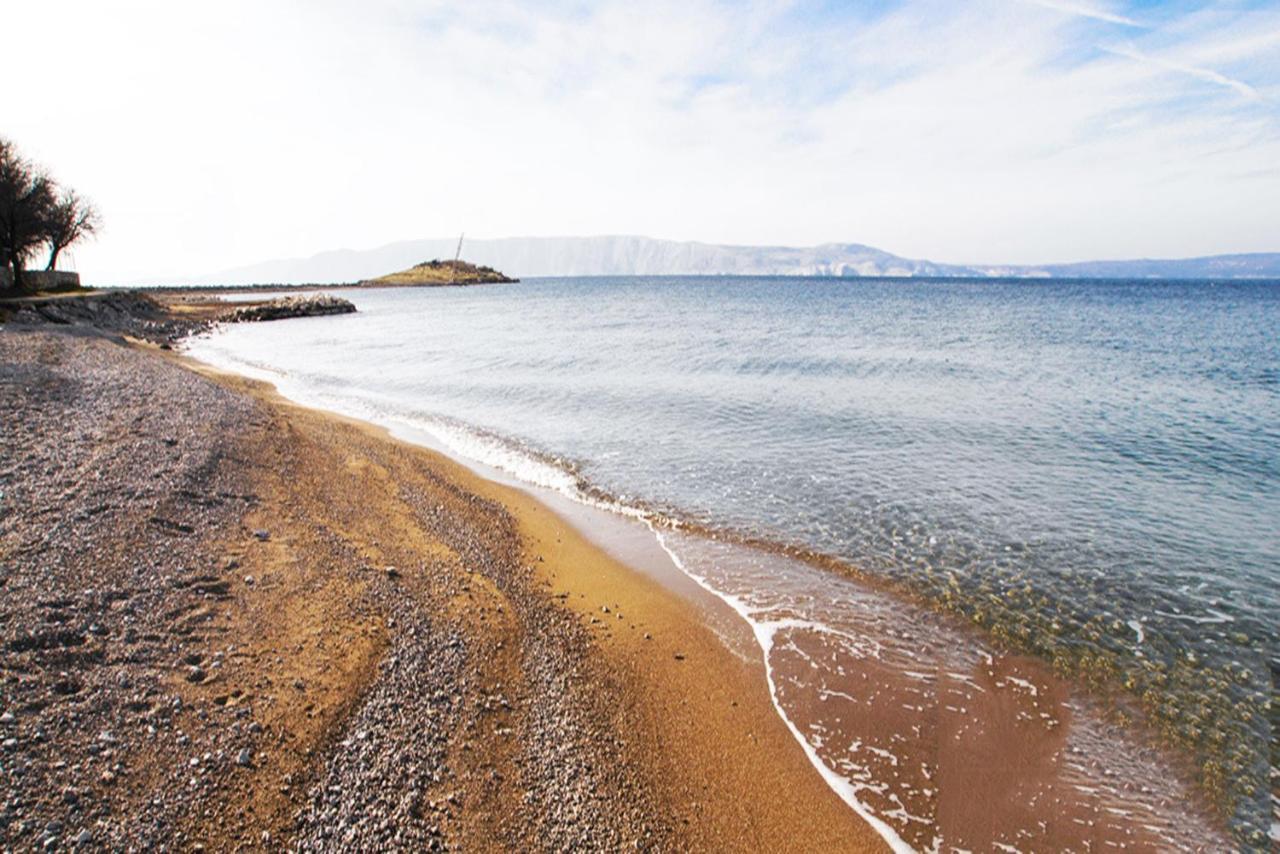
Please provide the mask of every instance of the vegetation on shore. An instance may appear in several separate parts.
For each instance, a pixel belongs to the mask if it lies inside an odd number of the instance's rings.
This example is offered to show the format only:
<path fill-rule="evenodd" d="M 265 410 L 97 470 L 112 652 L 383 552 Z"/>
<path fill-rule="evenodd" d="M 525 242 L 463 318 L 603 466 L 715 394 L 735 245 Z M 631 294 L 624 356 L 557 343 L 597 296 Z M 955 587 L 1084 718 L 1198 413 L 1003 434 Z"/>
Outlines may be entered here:
<path fill-rule="evenodd" d="M 23 274 L 29 260 L 43 247 L 49 252 L 46 271 L 55 271 L 60 253 L 70 246 L 96 233 L 100 226 L 100 217 L 95 207 L 72 189 L 60 186 L 45 169 L 21 156 L 14 145 L 0 137 L 0 266 L 8 270 L 11 289 L 22 292 L 26 289 Z"/>
<path fill-rule="evenodd" d="M 466 285 L 489 283 L 511 283 L 517 281 L 490 267 L 473 264 L 465 261 L 444 261 L 438 259 L 430 261 L 422 262 L 407 269 L 362 282 L 365 286 L 433 286 Z"/>

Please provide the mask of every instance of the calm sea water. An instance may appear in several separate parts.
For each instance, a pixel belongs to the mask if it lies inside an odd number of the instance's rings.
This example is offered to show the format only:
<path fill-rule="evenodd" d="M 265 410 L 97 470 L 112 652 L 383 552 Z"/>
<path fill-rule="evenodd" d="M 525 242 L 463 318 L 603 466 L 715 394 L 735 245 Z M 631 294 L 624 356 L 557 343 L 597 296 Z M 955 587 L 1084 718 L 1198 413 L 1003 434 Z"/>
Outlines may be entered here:
<path fill-rule="evenodd" d="M 193 345 L 195 356 L 264 373 L 311 401 L 377 418 L 432 425 L 459 448 L 545 485 L 579 491 L 746 536 L 815 550 L 903 588 L 977 624 L 1004 645 L 1034 653 L 1103 692 L 1120 686 L 1167 739 L 1192 751 L 1244 831 L 1272 833 L 1274 680 L 1280 668 L 1280 283 L 1234 283 L 630 278 L 537 280 L 509 286 L 355 292 L 358 315 L 234 327 Z"/>

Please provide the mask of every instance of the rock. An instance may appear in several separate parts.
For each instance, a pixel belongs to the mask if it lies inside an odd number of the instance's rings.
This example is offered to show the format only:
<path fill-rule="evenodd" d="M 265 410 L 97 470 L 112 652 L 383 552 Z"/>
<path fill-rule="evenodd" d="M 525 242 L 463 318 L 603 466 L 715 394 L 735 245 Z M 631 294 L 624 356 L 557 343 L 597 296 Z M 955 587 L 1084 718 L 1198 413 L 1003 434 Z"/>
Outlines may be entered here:
<path fill-rule="evenodd" d="M 78 847 L 88 846 L 92 840 L 92 834 L 86 829 L 80 832 L 74 839 L 74 844 Z"/>
<path fill-rule="evenodd" d="M 343 314 L 356 312 L 356 308 L 350 301 L 326 294 L 284 297 L 236 309 L 226 318 L 230 322 L 256 322 L 301 317 Z"/>
<path fill-rule="evenodd" d="M 269 531 L 262 529 L 257 529 L 253 531 L 253 535 L 260 541 L 267 541 L 270 537 Z"/>
<path fill-rule="evenodd" d="M 5 725 L 15 723 L 16 717 L 10 712 L 7 711 L 0 715 L 0 723 Z"/>
<path fill-rule="evenodd" d="M 188 682 L 195 683 L 201 683 L 206 679 L 207 675 L 205 671 L 200 666 L 193 666 L 189 668 L 186 678 Z"/>
<path fill-rule="evenodd" d="M 236 760 L 237 764 L 243 767 L 252 767 L 252 752 L 250 748 L 242 748 L 238 754 Z"/>
<path fill-rule="evenodd" d="M 244 583 L 247 585 L 253 585 L 255 582 L 255 577 L 252 575 L 246 575 L 244 578 Z"/>

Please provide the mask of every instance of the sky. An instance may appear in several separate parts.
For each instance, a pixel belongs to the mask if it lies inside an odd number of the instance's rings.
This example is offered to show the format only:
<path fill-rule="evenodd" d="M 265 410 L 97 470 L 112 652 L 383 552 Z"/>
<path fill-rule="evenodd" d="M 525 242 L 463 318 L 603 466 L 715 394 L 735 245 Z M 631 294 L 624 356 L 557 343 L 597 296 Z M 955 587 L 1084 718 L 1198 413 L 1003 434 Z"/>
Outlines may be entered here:
<path fill-rule="evenodd" d="M 856 241 L 909 257 L 956 263 L 1036 263 L 1280 250 L 1280 2 L 1153 2 L 1149 0 L 868 0 L 860 2 L 666 0 L 581 2 L 433 2 L 426 0 L 183 2 L 0 0 L 7 68 L 27 69 L 4 94 L 0 133 L 99 205 L 105 225 L 97 240 L 74 250 L 68 261 L 95 283 L 177 279 L 271 259 L 420 238 L 630 234 L 718 243 L 803 245 Z"/>

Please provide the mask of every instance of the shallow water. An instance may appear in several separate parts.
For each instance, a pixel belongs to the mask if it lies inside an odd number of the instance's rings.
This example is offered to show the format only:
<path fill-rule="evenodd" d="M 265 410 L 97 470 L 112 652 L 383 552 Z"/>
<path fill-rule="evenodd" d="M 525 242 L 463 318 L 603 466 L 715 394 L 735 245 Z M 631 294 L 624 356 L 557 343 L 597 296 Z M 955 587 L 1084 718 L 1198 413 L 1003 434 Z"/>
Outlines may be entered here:
<path fill-rule="evenodd" d="M 1145 709 L 1152 727 L 1195 754 L 1213 793 L 1230 810 L 1238 842 L 1264 846 L 1270 826 L 1269 780 L 1280 566 L 1280 285 L 1264 283 L 937 282 L 788 279 L 578 279 L 481 288 L 355 292 L 359 315 L 233 327 L 191 346 L 194 355 L 221 365 L 262 371 L 291 396 L 366 417 L 427 427 L 454 449 L 543 484 L 749 537 L 816 550 L 980 626 L 1004 648 L 1029 652 L 1104 692 L 1119 686 Z M 844 580 L 820 573 L 805 597 L 836 602 Z M 776 560 L 770 572 L 747 574 L 765 595 L 785 589 Z M 833 626 L 843 617 L 809 603 L 805 618 Z M 823 654 L 832 667 L 852 653 L 833 648 Z M 697 540 L 687 540 L 684 555 L 697 560 Z M 806 649 L 791 640 L 773 649 Z"/>

